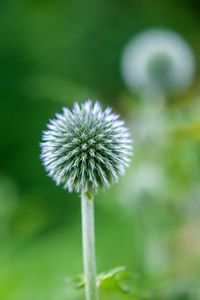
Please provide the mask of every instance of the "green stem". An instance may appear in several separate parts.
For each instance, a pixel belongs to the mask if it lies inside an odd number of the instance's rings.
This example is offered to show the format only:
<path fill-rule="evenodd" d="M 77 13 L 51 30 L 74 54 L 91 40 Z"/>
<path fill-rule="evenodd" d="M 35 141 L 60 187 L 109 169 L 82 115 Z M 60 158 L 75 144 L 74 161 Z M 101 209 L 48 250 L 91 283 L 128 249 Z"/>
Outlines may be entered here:
<path fill-rule="evenodd" d="M 94 206 L 93 195 L 90 193 L 82 192 L 81 200 L 82 212 L 82 234 L 83 252 L 84 272 L 85 278 L 85 282 L 86 300 L 98 300 L 98 293 L 96 281 L 96 268 L 95 247 L 95 243 L 94 220 Z"/>

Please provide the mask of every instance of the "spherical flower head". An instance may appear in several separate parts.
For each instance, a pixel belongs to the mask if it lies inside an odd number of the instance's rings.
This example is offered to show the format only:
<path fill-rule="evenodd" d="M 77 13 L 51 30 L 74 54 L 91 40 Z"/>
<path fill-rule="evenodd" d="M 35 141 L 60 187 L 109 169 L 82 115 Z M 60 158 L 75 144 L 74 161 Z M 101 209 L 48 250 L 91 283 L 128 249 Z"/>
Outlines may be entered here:
<path fill-rule="evenodd" d="M 169 30 L 159 29 L 151 29 L 139 34 L 127 44 L 124 50 L 122 58 L 122 76 L 127 86 L 132 90 L 138 91 L 138 92 L 155 89 L 164 92 L 179 92 L 189 87 L 194 77 L 195 69 L 195 61 L 193 53 L 186 41 L 178 34 Z"/>
<path fill-rule="evenodd" d="M 113 183 L 118 181 L 119 176 L 124 174 L 126 168 L 129 164 L 132 151 L 132 144 L 128 129 L 124 126 L 124 122 L 120 120 L 118 115 L 112 113 L 111 108 L 108 108 L 104 111 L 99 103 L 88 100 L 80 105 L 76 102 L 72 110 L 64 108 L 62 114 L 56 114 L 56 118 L 48 122 L 48 130 L 44 131 L 43 136 L 43 141 L 41 144 L 41 158 L 44 166 L 49 176 L 53 178 L 57 185 L 62 185 L 70 191 L 74 190 L 78 192 L 92 190 L 96 191 L 100 187 L 107 188 Z"/>

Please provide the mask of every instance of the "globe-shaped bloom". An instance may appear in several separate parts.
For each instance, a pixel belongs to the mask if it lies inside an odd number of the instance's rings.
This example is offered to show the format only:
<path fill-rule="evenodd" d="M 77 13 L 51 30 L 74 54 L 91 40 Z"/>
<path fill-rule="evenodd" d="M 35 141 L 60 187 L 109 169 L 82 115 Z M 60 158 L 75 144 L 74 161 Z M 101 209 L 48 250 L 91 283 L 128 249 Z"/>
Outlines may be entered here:
<path fill-rule="evenodd" d="M 112 113 L 111 108 L 107 108 L 104 112 L 98 102 L 93 103 L 89 100 L 80 105 L 76 102 L 72 110 L 64 108 L 62 114 L 56 114 L 56 118 L 50 121 L 47 126 L 48 130 L 44 131 L 43 136 L 43 141 L 41 144 L 41 158 L 44 166 L 49 176 L 53 178 L 57 185 L 62 185 L 70 191 L 76 190 L 77 192 L 91 190 L 97 190 L 98 187 L 108 187 L 113 183 L 118 181 L 119 176 L 123 174 L 130 161 L 130 157 L 132 152 L 132 144 L 128 129 L 124 126 L 124 122 L 120 120 L 118 115 Z"/>
<path fill-rule="evenodd" d="M 122 62 L 121 66 L 123 79 L 128 87 L 132 90 L 139 91 L 137 92 L 152 90 L 158 90 L 166 92 L 179 92 L 189 87 L 194 77 L 195 69 L 195 61 L 193 53 L 191 49 L 184 39 L 178 34 L 174 32 L 162 29 L 151 29 L 139 34 L 128 43 L 125 48 L 122 57 Z"/>

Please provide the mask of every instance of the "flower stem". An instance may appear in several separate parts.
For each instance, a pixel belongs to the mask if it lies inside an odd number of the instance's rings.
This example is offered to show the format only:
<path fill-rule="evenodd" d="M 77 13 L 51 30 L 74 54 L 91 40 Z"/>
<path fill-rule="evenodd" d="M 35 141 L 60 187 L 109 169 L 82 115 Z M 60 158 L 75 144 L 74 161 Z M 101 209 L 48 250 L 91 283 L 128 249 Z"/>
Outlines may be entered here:
<path fill-rule="evenodd" d="M 82 192 L 81 198 L 82 214 L 82 234 L 83 252 L 84 272 L 85 278 L 85 282 L 86 300 L 98 300 L 98 293 L 96 279 L 96 268 L 95 247 L 95 243 L 94 220 L 94 206 L 93 195 L 90 193 L 86 192 Z"/>

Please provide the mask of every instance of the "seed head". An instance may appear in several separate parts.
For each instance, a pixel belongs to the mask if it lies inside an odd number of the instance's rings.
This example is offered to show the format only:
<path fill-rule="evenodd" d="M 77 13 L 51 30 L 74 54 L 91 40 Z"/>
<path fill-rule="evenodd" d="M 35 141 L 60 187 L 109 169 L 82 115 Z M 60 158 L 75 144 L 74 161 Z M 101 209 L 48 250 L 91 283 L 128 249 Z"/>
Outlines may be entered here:
<path fill-rule="evenodd" d="M 118 181 L 119 176 L 123 174 L 130 161 L 130 157 L 132 153 L 132 145 L 128 129 L 124 126 L 124 122 L 120 120 L 118 115 L 112 113 L 111 108 L 107 108 L 104 112 L 98 102 L 93 103 L 89 100 L 81 104 L 75 103 L 73 109 L 63 108 L 62 114 L 56 114 L 56 118 L 48 122 L 48 130 L 44 131 L 43 136 L 43 140 L 41 144 L 41 158 L 44 166 L 49 176 L 53 178 L 57 185 L 62 185 L 70 191 L 74 190 L 78 192 L 90 189 L 96 190 L 100 187 L 107 188 L 113 183 Z"/>

